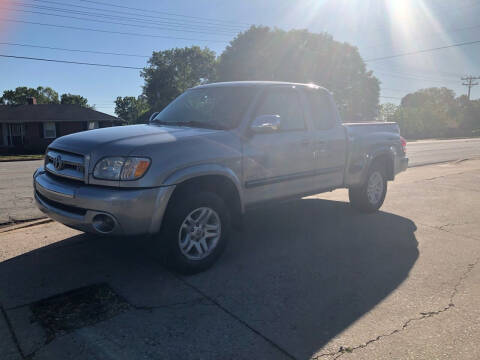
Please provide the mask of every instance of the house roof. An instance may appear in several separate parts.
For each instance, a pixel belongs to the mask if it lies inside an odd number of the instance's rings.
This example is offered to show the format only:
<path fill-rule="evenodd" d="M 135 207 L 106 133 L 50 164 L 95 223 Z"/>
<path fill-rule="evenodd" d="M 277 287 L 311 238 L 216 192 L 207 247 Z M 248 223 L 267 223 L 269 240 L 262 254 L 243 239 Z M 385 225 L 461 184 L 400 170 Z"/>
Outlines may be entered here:
<path fill-rule="evenodd" d="M 0 123 L 50 122 L 64 122 L 71 121 L 75 122 L 80 121 L 103 121 L 124 122 L 121 119 L 92 109 L 82 107 L 78 105 L 64 104 L 40 104 L 30 105 L 26 104 L 24 105 L 0 105 Z"/>

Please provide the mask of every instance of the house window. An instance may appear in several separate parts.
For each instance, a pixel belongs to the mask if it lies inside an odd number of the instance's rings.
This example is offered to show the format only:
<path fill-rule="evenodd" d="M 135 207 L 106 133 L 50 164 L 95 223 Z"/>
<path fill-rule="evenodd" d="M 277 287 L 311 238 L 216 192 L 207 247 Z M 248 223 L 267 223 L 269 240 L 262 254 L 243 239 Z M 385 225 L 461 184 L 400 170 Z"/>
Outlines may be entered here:
<path fill-rule="evenodd" d="M 9 146 L 16 146 L 23 145 L 24 141 L 24 139 L 25 129 L 24 124 L 5 124 L 4 130 L 5 128 L 6 132 L 6 145 Z"/>
<path fill-rule="evenodd" d="M 90 130 L 99 128 L 99 124 L 98 121 L 89 121 L 88 124 L 88 130 Z"/>
<path fill-rule="evenodd" d="M 43 137 L 47 139 L 56 138 L 56 124 L 53 122 L 46 122 L 44 123 L 43 124 Z"/>

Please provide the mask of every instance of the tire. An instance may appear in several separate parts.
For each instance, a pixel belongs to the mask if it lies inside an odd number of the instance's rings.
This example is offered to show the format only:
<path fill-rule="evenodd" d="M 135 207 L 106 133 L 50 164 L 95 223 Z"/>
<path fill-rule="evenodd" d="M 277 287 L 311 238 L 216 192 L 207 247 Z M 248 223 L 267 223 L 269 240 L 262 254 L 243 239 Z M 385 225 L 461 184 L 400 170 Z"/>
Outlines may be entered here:
<path fill-rule="evenodd" d="M 349 194 L 350 204 L 357 210 L 362 212 L 371 213 L 376 211 L 383 205 L 387 190 L 387 183 L 384 166 L 383 168 L 380 163 L 374 164 L 370 168 L 367 175 L 365 183 L 358 187 L 349 188 Z"/>
<path fill-rule="evenodd" d="M 183 274 L 195 274 L 206 270 L 213 265 L 223 252 L 226 246 L 231 221 L 230 212 L 223 199 L 213 192 L 202 192 L 195 194 L 188 192 L 183 192 L 173 198 L 167 210 L 158 238 L 154 239 L 156 246 L 156 250 L 160 252 L 166 266 L 173 270 Z"/>

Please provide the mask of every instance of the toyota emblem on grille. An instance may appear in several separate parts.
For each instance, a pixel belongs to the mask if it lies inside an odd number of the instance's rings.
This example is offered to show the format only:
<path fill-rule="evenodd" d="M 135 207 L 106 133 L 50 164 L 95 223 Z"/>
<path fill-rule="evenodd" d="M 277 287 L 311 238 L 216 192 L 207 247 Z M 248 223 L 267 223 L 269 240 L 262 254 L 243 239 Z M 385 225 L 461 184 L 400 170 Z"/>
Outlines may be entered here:
<path fill-rule="evenodd" d="M 63 169 L 64 165 L 63 161 L 60 155 L 59 155 L 52 159 L 52 160 L 54 168 L 59 171 Z"/>

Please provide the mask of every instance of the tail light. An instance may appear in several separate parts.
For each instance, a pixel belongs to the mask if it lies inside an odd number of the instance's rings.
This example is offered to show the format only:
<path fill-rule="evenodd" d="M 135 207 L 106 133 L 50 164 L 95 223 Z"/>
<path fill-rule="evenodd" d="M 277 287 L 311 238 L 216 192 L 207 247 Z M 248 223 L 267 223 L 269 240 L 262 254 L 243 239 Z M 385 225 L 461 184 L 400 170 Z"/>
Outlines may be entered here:
<path fill-rule="evenodd" d="M 407 150 L 407 146 L 406 148 L 407 143 L 405 139 L 401 136 L 400 137 L 402 148 L 404 153 L 406 154 Z"/>

